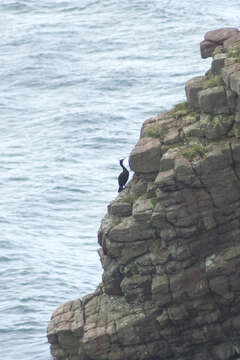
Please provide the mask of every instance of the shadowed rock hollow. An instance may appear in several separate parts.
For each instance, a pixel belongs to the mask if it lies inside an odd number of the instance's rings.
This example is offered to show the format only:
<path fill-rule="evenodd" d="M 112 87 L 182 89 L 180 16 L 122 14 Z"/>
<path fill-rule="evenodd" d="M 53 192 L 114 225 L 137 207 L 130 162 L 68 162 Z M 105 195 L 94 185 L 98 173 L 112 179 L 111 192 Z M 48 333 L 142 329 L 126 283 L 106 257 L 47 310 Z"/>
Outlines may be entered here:
<path fill-rule="evenodd" d="M 187 102 L 175 106 L 172 110 L 145 121 L 142 127 L 139 141 L 131 152 L 129 165 L 135 174 L 125 190 L 108 206 L 108 213 L 103 219 L 98 235 L 100 257 L 104 271 L 103 281 L 92 295 L 63 304 L 55 311 L 48 327 L 48 335 L 52 356 L 57 360 L 156 360 L 161 359 L 194 360 L 225 360 L 240 359 L 240 163 L 240 32 L 232 27 L 208 32 L 200 46 L 202 58 L 213 56 L 212 66 L 206 75 L 189 80 L 186 85 Z"/>

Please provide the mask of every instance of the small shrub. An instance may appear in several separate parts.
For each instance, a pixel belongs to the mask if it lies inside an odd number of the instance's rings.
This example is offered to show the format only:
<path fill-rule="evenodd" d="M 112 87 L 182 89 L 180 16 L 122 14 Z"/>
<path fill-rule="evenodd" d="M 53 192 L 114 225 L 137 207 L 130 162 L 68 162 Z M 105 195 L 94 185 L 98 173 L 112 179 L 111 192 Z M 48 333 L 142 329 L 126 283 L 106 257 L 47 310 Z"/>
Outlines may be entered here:
<path fill-rule="evenodd" d="M 155 123 L 153 124 L 148 126 L 144 133 L 144 137 L 152 137 L 157 138 L 163 136 L 165 133 L 166 135 L 167 130 L 165 126 L 159 123 Z"/>
<path fill-rule="evenodd" d="M 183 125 L 188 125 L 193 123 L 199 120 L 200 118 L 200 114 L 198 110 L 193 108 L 192 105 L 187 102 L 183 102 L 174 106 L 173 110 L 170 111 L 171 113 L 175 118 L 176 119 L 181 119 L 183 123 Z"/>
<path fill-rule="evenodd" d="M 172 111 L 175 112 L 182 112 L 180 113 L 185 114 L 187 113 L 191 110 L 192 110 L 191 106 L 186 100 L 185 102 L 179 103 L 175 105 Z"/>
<path fill-rule="evenodd" d="M 191 105 L 187 102 L 181 102 L 183 103 L 176 104 L 172 110 L 170 111 L 172 115 L 176 118 L 179 118 L 180 116 L 184 116 L 194 111 Z"/>
<path fill-rule="evenodd" d="M 157 198 L 153 198 L 152 197 L 151 202 L 153 206 L 154 208 L 158 202 Z"/>
<path fill-rule="evenodd" d="M 181 154 L 186 158 L 191 161 L 195 159 L 196 158 L 203 158 L 206 154 L 208 151 L 207 147 L 204 145 L 200 143 L 189 143 L 185 148 L 181 149 Z"/>
<path fill-rule="evenodd" d="M 207 281 L 207 274 L 205 270 L 202 274 L 203 280 L 206 281 Z"/>

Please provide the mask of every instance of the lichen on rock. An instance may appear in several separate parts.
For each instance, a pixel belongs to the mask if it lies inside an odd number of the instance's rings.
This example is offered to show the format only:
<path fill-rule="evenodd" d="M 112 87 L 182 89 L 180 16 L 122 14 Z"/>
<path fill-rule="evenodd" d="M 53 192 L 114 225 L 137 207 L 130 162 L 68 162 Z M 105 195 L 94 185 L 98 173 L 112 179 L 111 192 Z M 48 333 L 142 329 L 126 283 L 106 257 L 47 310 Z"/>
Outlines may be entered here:
<path fill-rule="evenodd" d="M 162 359 L 179 360 L 231 360 L 240 358 L 240 303 L 239 299 L 240 285 L 240 64 L 237 57 L 240 32 L 233 27 L 208 32 L 200 46 L 202 57 L 213 56 L 211 70 L 204 76 L 190 79 L 185 86 L 187 101 L 177 105 L 170 111 L 147 120 L 143 124 L 139 140 L 131 153 L 129 162 L 134 174 L 126 189 L 110 203 L 98 233 L 99 253 L 103 268 L 103 280 L 94 293 L 83 298 L 63 304 L 53 314 L 48 329 L 48 340 L 51 345 L 51 352 L 54 360 L 158 360 Z"/>

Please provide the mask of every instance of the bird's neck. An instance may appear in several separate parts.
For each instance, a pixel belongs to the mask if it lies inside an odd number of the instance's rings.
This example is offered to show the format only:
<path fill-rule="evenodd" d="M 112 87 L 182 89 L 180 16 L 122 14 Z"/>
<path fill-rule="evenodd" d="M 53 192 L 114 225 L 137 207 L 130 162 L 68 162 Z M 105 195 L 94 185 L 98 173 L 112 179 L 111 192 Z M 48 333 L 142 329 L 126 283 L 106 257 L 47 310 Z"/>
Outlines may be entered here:
<path fill-rule="evenodd" d="M 124 167 L 123 163 L 120 164 L 123 169 L 123 170 L 127 170 L 125 166 Z"/>

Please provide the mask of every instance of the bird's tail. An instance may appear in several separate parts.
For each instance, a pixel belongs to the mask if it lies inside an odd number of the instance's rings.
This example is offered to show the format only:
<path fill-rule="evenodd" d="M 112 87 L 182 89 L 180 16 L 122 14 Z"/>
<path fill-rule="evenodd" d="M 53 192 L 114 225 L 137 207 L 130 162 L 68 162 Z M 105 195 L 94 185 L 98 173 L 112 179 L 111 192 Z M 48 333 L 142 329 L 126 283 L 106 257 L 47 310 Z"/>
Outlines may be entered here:
<path fill-rule="evenodd" d="M 120 192 L 125 188 L 123 186 L 119 186 L 118 192 Z"/>

